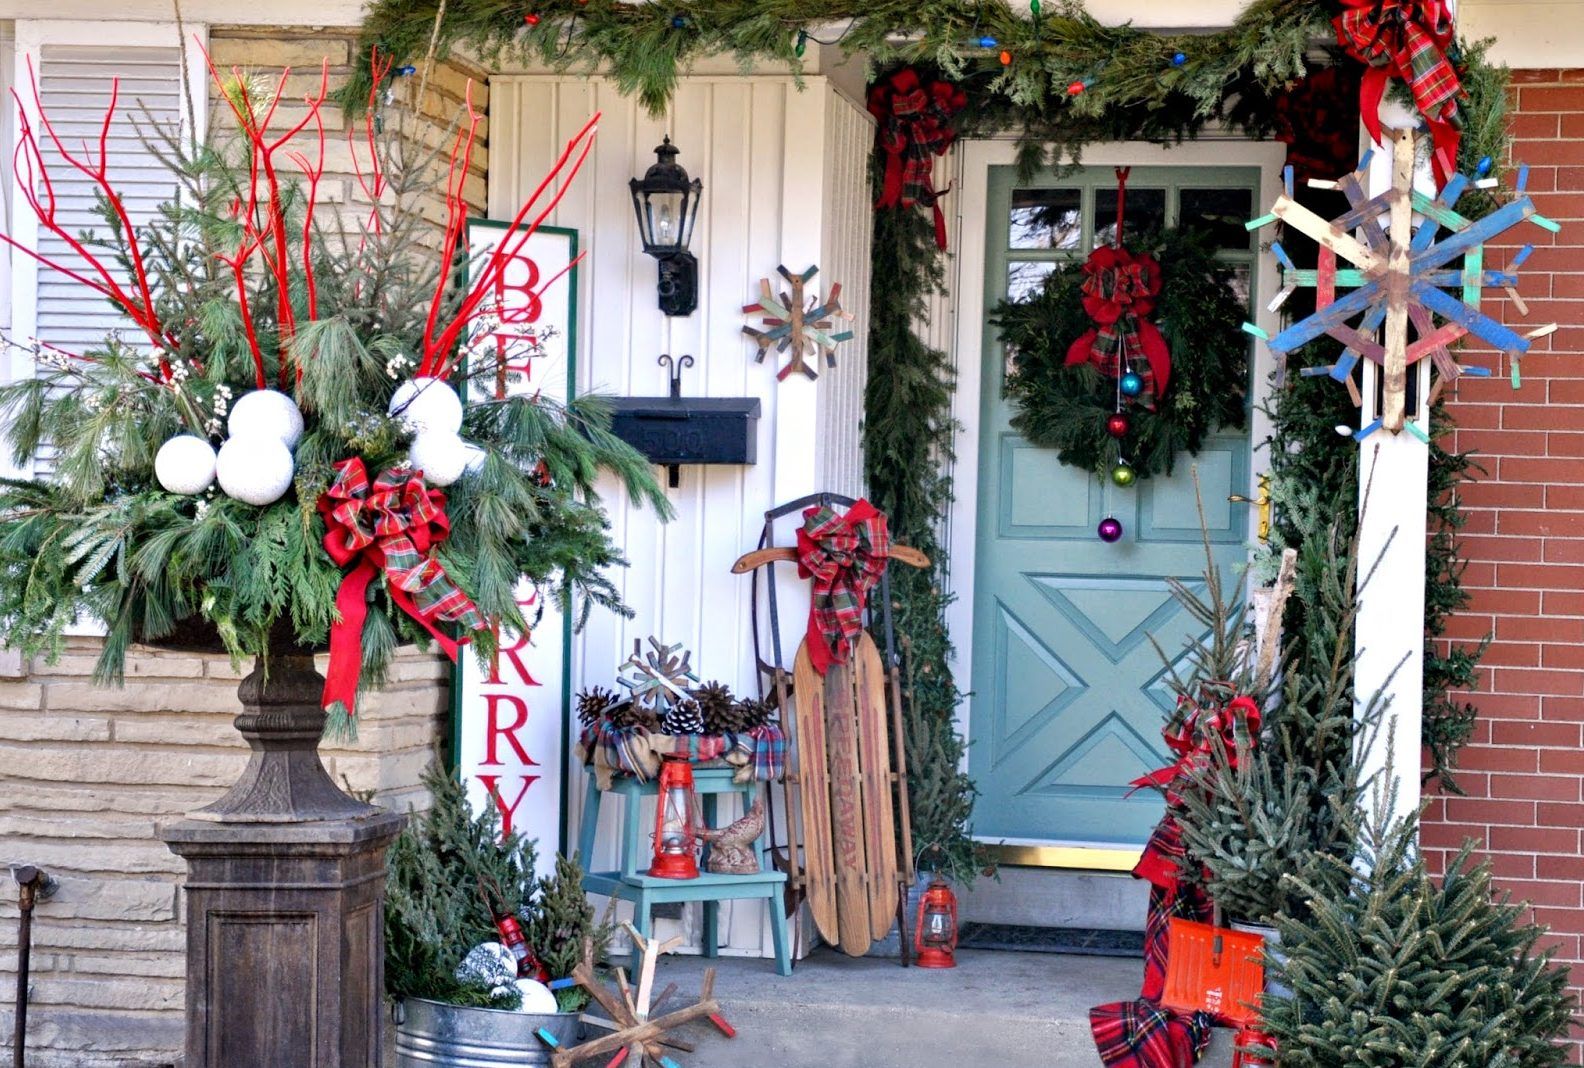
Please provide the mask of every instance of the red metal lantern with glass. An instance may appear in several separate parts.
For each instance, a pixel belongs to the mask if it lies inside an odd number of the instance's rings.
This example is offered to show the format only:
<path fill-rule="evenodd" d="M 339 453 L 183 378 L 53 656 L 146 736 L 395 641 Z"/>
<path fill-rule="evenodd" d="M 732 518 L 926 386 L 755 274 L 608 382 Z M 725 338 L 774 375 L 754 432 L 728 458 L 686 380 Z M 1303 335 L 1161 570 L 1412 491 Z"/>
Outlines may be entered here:
<path fill-rule="evenodd" d="M 936 876 L 920 899 L 915 932 L 915 962 L 921 968 L 955 968 L 955 951 L 958 933 L 958 905 L 954 894 L 944 880 Z"/>
<path fill-rule="evenodd" d="M 697 861 L 698 841 L 697 831 L 701 824 L 691 765 L 685 758 L 668 755 L 663 758 L 659 777 L 652 865 L 648 874 L 654 877 L 676 879 L 698 879 L 700 872 Z"/>

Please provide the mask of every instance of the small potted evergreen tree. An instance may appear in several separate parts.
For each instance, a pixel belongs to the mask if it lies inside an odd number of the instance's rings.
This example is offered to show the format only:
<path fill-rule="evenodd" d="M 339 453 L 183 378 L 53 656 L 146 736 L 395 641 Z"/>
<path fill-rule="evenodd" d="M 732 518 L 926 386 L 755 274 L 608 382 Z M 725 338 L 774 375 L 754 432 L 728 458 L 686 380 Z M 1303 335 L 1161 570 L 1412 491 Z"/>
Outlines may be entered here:
<path fill-rule="evenodd" d="M 502 941 L 497 921 L 503 914 L 516 919 L 533 953 L 551 979 L 566 977 L 581 958 L 586 940 L 602 951 L 609 937 L 581 888 L 582 871 L 576 860 L 558 856 L 553 874 L 535 879 L 535 843 L 514 834 L 502 835 L 494 805 L 475 815 L 459 779 L 437 765 L 424 776 L 434 801 L 427 813 L 415 814 L 389 851 L 385 919 L 385 987 L 397 1020 L 397 1063 L 400 1068 L 455 1063 L 462 1052 L 489 1053 L 496 1064 L 548 1064 L 548 1050 L 536 1034 L 542 1028 L 567 1046 L 579 1040 L 578 1015 L 589 998 L 578 986 L 556 991 L 556 1013 L 523 1011 L 522 995 L 506 975 L 479 963 L 490 956 L 474 949 Z"/>

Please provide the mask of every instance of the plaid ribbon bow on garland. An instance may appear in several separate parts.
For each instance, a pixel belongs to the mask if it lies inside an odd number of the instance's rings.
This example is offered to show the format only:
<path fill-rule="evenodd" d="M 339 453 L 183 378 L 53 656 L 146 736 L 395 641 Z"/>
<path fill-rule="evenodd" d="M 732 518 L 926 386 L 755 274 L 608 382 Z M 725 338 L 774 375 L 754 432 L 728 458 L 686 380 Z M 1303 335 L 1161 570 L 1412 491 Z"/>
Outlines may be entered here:
<path fill-rule="evenodd" d="M 1174 784 L 1197 767 L 1207 766 L 1214 755 L 1215 747 L 1212 737 L 1218 737 L 1229 767 L 1236 769 L 1240 751 L 1256 745 L 1262 722 L 1262 713 L 1255 699 L 1248 696 L 1236 696 L 1222 705 L 1207 701 L 1202 705 L 1195 704 L 1186 697 L 1179 698 L 1179 705 L 1189 705 L 1191 710 L 1178 729 L 1164 728 L 1162 734 L 1167 746 L 1178 757 L 1174 763 L 1133 780 L 1130 784 L 1135 790 L 1152 786 L 1165 790 L 1168 803 L 1175 804 L 1177 800 Z"/>
<path fill-rule="evenodd" d="M 388 469 L 370 485 L 363 461 L 355 457 L 336 464 L 333 484 L 321 496 L 317 506 L 327 526 L 323 547 L 338 566 L 356 565 L 344 575 L 335 600 L 339 618 L 331 630 L 329 663 L 322 704 L 331 711 L 331 733 L 338 724 L 350 730 L 362 660 L 361 636 L 367 612 L 367 587 L 383 573 L 392 601 L 429 631 L 446 655 L 455 662 L 459 643 L 438 629 L 436 621 L 458 622 L 467 631 L 483 629 L 488 625 L 470 598 L 454 583 L 432 552 L 450 533 L 443 492 L 424 486 L 420 473 L 406 468 Z"/>
<path fill-rule="evenodd" d="M 845 664 L 851 655 L 852 639 L 861 631 L 866 594 L 881 579 L 890 552 L 886 518 L 868 500 L 859 500 L 843 515 L 828 505 L 811 507 L 805 511 L 805 525 L 797 532 L 799 576 L 813 579 L 813 595 L 806 635 L 811 663 L 822 677 L 832 664 Z"/>
<path fill-rule="evenodd" d="M 1434 143 L 1433 164 L 1439 186 L 1444 184 L 1455 172 L 1461 134 L 1457 100 L 1462 91 L 1458 73 L 1447 54 L 1455 42 L 1454 19 L 1444 0 L 1344 0 L 1345 10 L 1333 20 L 1340 46 L 1367 67 L 1360 89 L 1360 117 L 1375 143 L 1384 143 L 1378 110 L 1391 77 L 1400 78 L 1408 85 L 1416 105 L 1426 119 Z"/>
<path fill-rule="evenodd" d="M 945 154 L 956 136 L 952 124 L 955 115 L 967 106 L 966 92 L 951 83 L 937 80 L 925 87 L 914 68 L 903 68 L 870 90 L 868 108 L 878 121 L 878 138 L 887 158 L 883 186 L 875 208 L 910 207 L 917 204 L 933 209 L 936 241 L 941 250 L 947 247 L 945 219 L 937 200 L 947 191 L 936 191 L 933 186 L 933 156 Z"/>
<path fill-rule="evenodd" d="M 1169 386 L 1171 371 L 1170 351 L 1160 330 L 1146 317 L 1152 314 L 1163 284 L 1160 264 L 1150 254 L 1135 254 L 1122 247 L 1103 245 L 1096 247 L 1083 265 L 1083 307 L 1096 325 L 1071 344 L 1066 357 L 1066 366 L 1090 363 L 1107 376 L 1115 379 L 1130 369 L 1140 374 L 1146 384 L 1139 400 L 1152 411 Z M 1143 355 L 1146 362 L 1129 364 L 1127 357 Z"/>

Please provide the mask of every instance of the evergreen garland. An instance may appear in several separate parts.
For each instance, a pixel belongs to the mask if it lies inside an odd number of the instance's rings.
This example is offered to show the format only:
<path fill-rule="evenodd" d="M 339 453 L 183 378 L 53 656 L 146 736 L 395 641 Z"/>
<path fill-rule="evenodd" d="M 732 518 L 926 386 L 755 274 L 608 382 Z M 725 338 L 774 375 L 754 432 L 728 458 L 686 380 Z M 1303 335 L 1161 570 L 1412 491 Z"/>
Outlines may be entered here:
<path fill-rule="evenodd" d="M 1041 291 L 1024 301 L 1003 301 L 991 314 L 1014 361 L 1004 389 L 1017 410 L 1011 424 L 1033 445 L 1056 449 L 1062 462 L 1103 475 L 1125 457 L 1140 477 L 1172 472 L 1178 452 L 1197 453 L 1206 435 L 1224 427 L 1242 428 L 1245 421 L 1249 345 L 1240 328 L 1247 312 L 1230 284 L 1231 270 L 1217 261 L 1208 240 L 1185 227 L 1129 240 L 1131 251 L 1153 255 L 1161 265 L 1162 287 L 1153 316 L 1171 351 L 1170 386 L 1154 412 L 1134 403 L 1126 409 L 1132 420 L 1128 435 L 1120 441 L 1107 433 L 1105 423 L 1117 409 L 1117 381 L 1089 365 L 1066 366 L 1067 347 L 1094 324 L 1082 305 L 1083 263 L 1062 264 L 1048 276 Z"/>

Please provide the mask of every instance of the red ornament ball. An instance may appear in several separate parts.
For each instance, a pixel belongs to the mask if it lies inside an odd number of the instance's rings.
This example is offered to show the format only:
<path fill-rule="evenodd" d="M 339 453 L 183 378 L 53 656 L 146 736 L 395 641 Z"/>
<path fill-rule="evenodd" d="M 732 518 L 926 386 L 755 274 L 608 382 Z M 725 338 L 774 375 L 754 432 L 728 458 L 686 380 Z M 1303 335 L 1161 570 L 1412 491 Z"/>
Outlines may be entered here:
<path fill-rule="evenodd" d="M 1097 535 L 1101 541 L 1109 544 L 1117 542 L 1123 535 L 1123 527 L 1120 521 L 1113 517 L 1108 516 L 1100 521 L 1097 527 Z"/>
<path fill-rule="evenodd" d="M 1128 416 L 1119 412 L 1108 417 L 1105 428 L 1108 435 L 1118 439 L 1123 437 L 1130 431 L 1130 421 Z"/>
<path fill-rule="evenodd" d="M 537 26 L 541 20 L 539 14 L 529 13 L 524 18 L 525 23 L 530 26 Z"/>

